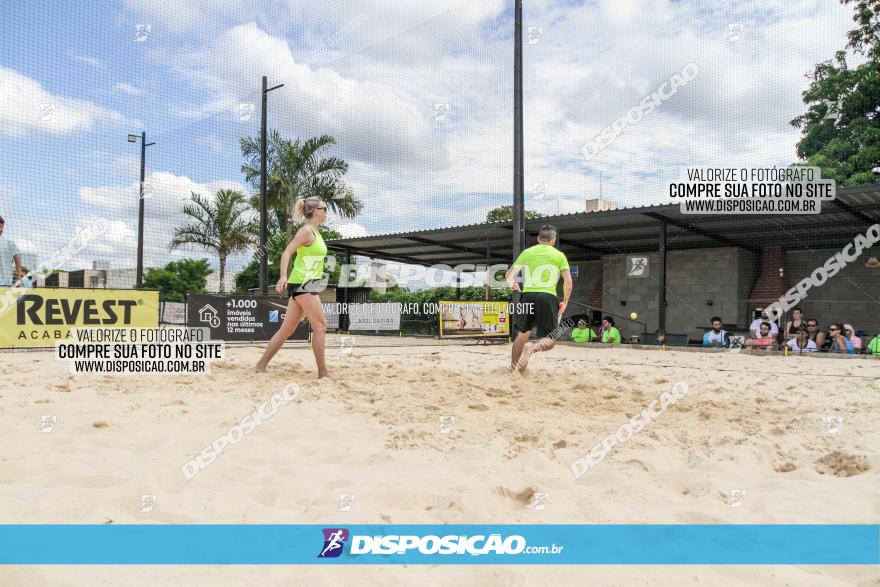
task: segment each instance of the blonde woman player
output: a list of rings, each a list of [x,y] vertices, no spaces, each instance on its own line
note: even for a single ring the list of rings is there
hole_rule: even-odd
[[[312,347],[317,365],[319,378],[327,377],[334,378],[328,370],[325,361],[325,345],[326,323],[318,293],[327,285],[321,281],[324,271],[324,259],[327,253],[327,247],[318,229],[327,218],[326,205],[319,197],[310,197],[297,202],[294,217],[297,222],[305,218],[306,222],[297,232],[294,238],[287,246],[281,258],[280,277],[275,290],[281,294],[286,288],[289,299],[285,317],[277,333],[272,337],[256,367],[256,372],[265,372],[268,363],[295,330],[303,315],[309,320],[312,330]],[[289,259],[295,251],[293,269],[288,275]]]

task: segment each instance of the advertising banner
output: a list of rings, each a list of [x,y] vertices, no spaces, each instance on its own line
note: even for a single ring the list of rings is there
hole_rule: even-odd
[[[361,304],[348,304],[349,330],[354,331],[399,330],[401,313],[400,305],[391,303],[365,303]]]
[[[440,301],[440,337],[507,337],[509,333],[508,302],[482,301]]]
[[[259,296],[244,294],[215,294],[187,293],[187,325],[191,327],[206,327],[210,329],[211,339],[229,341],[268,341],[278,330],[286,315],[287,299],[279,295]],[[301,321],[290,340],[308,340],[309,327],[307,321]]]
[[[173,324],[182,325],[186,323],[186,304],[182,302],[161,302],[162,313],[161,314],[161,321],[165,324]]]
[[[71,338],[71,330],[79,327],[128,328],[156,328],[159,321],[159,291],[149,291],[104,289],[56,288],[0,288],[0,347],[53,346],[55,342]]]

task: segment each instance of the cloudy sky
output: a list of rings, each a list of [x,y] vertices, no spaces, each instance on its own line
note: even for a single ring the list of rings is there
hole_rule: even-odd
[[[148,132],[147,168],[154,195],[146,201],[146,264],[153,267],[184,256],[211,257],[193,250],[168,251],[172,228],[181,222],[180,204],[194,192],[209,196],[225,186],[251,193],[240,171],[239,138],[258,133],[261,75],[284,87],[269,94],[269,125],[290,138],[330,134],[338,141],[331,153],[350,162],[348,181],[365,209],[355,220],[333,219],[333,225],[347,237],[481,222],[489,209],[511,202],[513,149],[513,3],[505,0],[361,1],[149,0],[85,1],[61,8],[58,2],[34,0],[7,12],[0,26],[0,153],[0,214],[7,219],[7,231],[30,259],[44,259],[97,217],[110,220],[110,231],[90,244],[68,268],[88,267],[96,259],[117,267],[135,266],[139,147],[126,141],[127,133]],[[788,122],[804,110],[800,97],[813,66],[844,47],[846,31],[853,27],[851,10],[832,0],[707,2],[652,0],[524,1],[524,98],[526,206],[545,213],[583,211],[585,199],[601,195],[621,206],[661,203],[664,184],[688,166],[769,166],[793,163],[799,134]],[[627,124],[611,143],[588,159],[583,146],[685,67],[697,75],[636,124]]]

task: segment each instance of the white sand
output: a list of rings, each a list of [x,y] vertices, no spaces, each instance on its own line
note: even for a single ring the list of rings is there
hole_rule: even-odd
[[[509,346],[357,347],[347,356],[328,348],[329,364],[343,380],[317,381],[308,349],[283,349],[264,376],[251,373],[261,348],[236,348],[206,376],[74,376],[48,352],[0,353],[0,372],[7,383],[0,393],[0,429],[4,430],[0,466],[0,523],[396,523],[880,523],[880,361],[560,347],[534,358],[527,378],[506,373]],[[488,585],[854,585],[880,585],[877,567],[556,567],[550,566],[456,567],[64,567],[2,567],[0,585],[290,585],[478,584]],[[290,381],[300,385],[299,397],[188,482],[179,467]],[[577,481],[568,466],[679,380],[687,382],[690,394]],[[550,503],[542,511],[530,511],[527,497],[534,491],[550,494]],[[141,494],[156,494],[158,503],[150,514],[137,511]],[[351,512],[335,511],[343,492],[357,496]],[[731,489],[747,491],[741,508],[727,506]],[[838,433],[825,433],[828,414],[844,417]],[[40,432],[41,414],[58,417],[52,433]],[[449,434],[439,433],[441,415],[456,418]]]

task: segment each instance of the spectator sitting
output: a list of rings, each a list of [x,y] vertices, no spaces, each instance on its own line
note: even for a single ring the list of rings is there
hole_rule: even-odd
[[[774,343],[775,338],[771,332],[771,323],[766,321],[760,323],[757,337],[748,339],[745,343],[745,346],[761,350],[767,350],[771,348]]]
[[[722,347],[726,345],[727,332],[722,329],[722,321],[720,317],[715,316],[711,318],[711,323],[712,329],[706,332],[703,337],[703,347]]]
[[[571,335],[570,337],[573,342],[580,343],[586,343],[598,338],[595,332],[589,327],[584,319],[579,319],[577,325],[577,327],[572,329]]]
[[[617,344],[621,344],[621,336],[619,330],[615,327],[613,318],[610,316],[605,316],[602,321],[602,329],[600,330],[601,338],[601,342],[606,343]]]
[[[665,330],[659,329],[655,331],[655,345],[660,346],[666,346],[666,335]]]
[[[809,338],[815,342],[818,350],[824,348],[826,340],[825,333],[820,330],[817,320],[813,319],[808,319],[806,322],[807,329],[809,334]]]
[[[855,354],[855,351],[851,342],[844,334],[840,324],[838,323],[834,323],[829,326],[829,337],[831,342],[829,352]]]
[[[862,342],[860,337],[856,335],[855,331],[851,324],[843,324],[844,331],[843,333],[845,337],[847,337],[852,344],[855,352],[857,354],[861,352]]]
[[[816,343],[809,338],[809,332],[805,326],[801,326],[795,333],[796,338],[791,339],[786,342],[787,346],[792,352],[801,354],[805,352],[816,352],[817,348]]]
[[[796,307],[792,309],[792,319],[785,323],[784,338],[787,340],[791,340],[797,338],[798,332],[801,327],[805,325],[802,316],[803,314],[801,308]]]
[[[774,339],[778,333],[778,325],[774,322],[770,322],[766,311],[762,311],[760,318],[754,320],[751,324],[749,329],[752,339],[758,339],[760,332],[760,325],[766,321],[770,325],[770,334]]]
[[[875,355],[880,355],[880,333],[875,338],[870,341],[867,346],[868,352]]]

